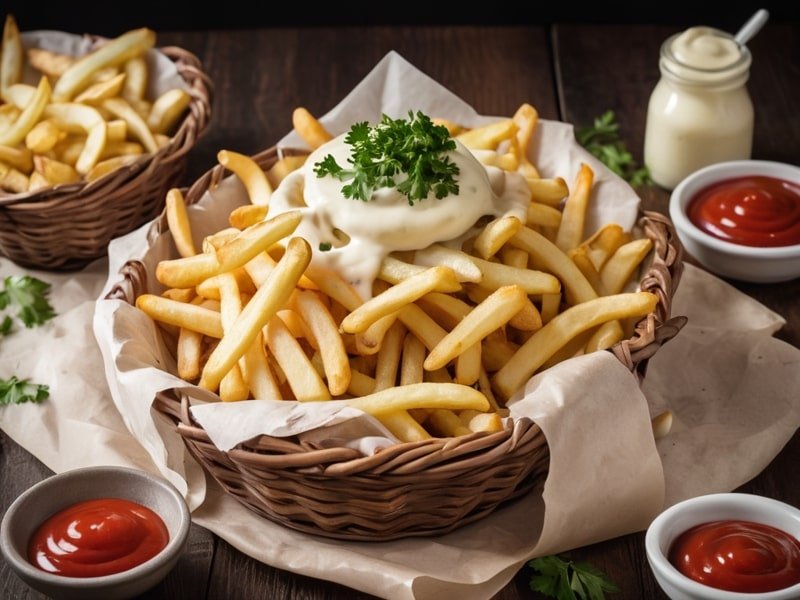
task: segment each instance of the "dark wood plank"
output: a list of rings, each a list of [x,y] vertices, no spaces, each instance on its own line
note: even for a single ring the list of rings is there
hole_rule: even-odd
[[[216,84],[216,98],[211,129],[192,152],[187,182],[215,164],[216,152],[225,147],[250,154],[272,145],[291,129],[291,112],[298,105],[306,106],[313,114],[322,115],[337,104],[371,69],[389,51],[394,49],[412,63],[474,106],[477,111],[486,114],[511,114],[523,101],[533,103],[544,117],[555,118],[557,111],[550,69],[551,62],[546,33],[543,28],[487,28],[467,27],[437,28],[382,27],[378,28],[323,28],[210,32],[160,33],[158,44],[181,46],[197,54]]]
[[[566,121],[584,125],[609,108],[615,111],[621,124],[621,133],[636,158],[641,162],[647,105],[650,93],[658,80],[658,58],[660,44],[677,28],[657,26],[556,26],[553,34],[560,107]],[[756,110],[753,158],[795,162],[800,154],[800,114],[788,106],[796,106],[800,100],[800,68],[791,53],[796,52],[798,41],[797,27],[768,25],[751,44],[754,60],[749,88]],[[609,573],[624,588],[615,598],[667,598],[658,588],[647,566],[642,533],[608,541],[574,551],[572,556],[590,562]],[[796,505],[800,505],[800,484],[793,475],[800,450],[800,434],[796,434],[768,468],[738,491],[761,494]],[[729,281],[736,287],[782,315],[788,322],[777,336],[800,348],[800,278],[791,282],[771,285],[760,285]],[[668,213],[669,192],[656,187],[639,189],[645,209]]]

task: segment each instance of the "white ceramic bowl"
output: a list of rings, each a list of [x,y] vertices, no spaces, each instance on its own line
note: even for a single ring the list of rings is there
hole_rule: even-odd
[[[669,549],[678,536],[693,526],[708,522],[727,519],[753,521],[778,528],[800,539],[800,510],[787,504],[761,496],[737,493],[722,493],[702,496],[684,501],[671,507],[659,515],[647,530],[645,544],[648,561],[659,585],[672,600],[772,600],[795,600],[800,598],[800,584],[781,590],[757,594],[724,591],[701,584],[683,575],[667,559]]]
[[[8,564],[28,585],[56,599],[106,600],[130,598],[141,594],[155,585],[174,567],[184,549],[191,521],[187,506],[181,494],[167,481],[140,470],[110,466],[78,469],[55,475],[38,483],[19,496],[7,510],[0,525],[0,551]],[[120,498],[139,503],[151,509],[162,518],[169,532],[169,540],[166,547],[151,559],[127,571],[101,577],[79,578],[61,576],[45,572],[32,565],[26,558],[28,542],[39,525],[56,512],[81,501],[105,497]]]
[[[776,162],[749,160],[741,160],[715,164],[696,171],[681,182],[672,192],[669,209],[672,222],[685,249],[705,267],[722,276],[744,281],[759,283],[769,283],[785,281],[800,277],[800,244],[782,247],[751,247],[723,241],[701,230],[690,221],[686,212],[689,202],[699,191],[719,181],[751,175],[763,175],[791,181],[800,184],[800,167]]]

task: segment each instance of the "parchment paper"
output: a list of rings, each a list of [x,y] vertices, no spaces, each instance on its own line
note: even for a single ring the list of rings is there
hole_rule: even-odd
[[[800,351],[770,336],[782,323],[781,318],[708,274],[688,267],[675,303],[675,311],[690,316],[690,327],[659,351],[651,365],[645,387],[650,407],[629,374],[607,353],[574,359],[528,382],[525,399],[513,407],[515,413],[532,414],[545,430],[552,453],[551,473],[541,494],[536,492],[475,524],[438,538],[376,544],[336,542],[296,533],[257,517],[210,482],[205,490],[202,472],[186,457],[181,442],[149,408],[154,389],[169,382],[140,376],[154,360],[168,361],[154,342],[151,322],[116,302],[99,302],[95,312],[96,333],[113,378],[108,391],[103,381],[103,359],[91,336],[91,302],[101,285],[105,264],[101,261],[78,275],[33,274],[54,284],[53,299],[60,316],[42,328],[14,333],[0,345],[0,376],[28,377],[51,386],[51,398],[45,404],[0,407],[0,428],[56,472],[89,464],[128,464],[167,476],[187,494],[195,520],[256,559],[296,572],[335,581],[387,598],[489,597],[506,583],[527,558],[596,541],[645,527],[661,506],[665,479],[668,503],[699,494],[732,489],[755,475],[776,455],[800,424]],[[415,106],[436,114],[425,101],[444,107],[454,97],[394,55],[379,65],[385,75],[402,74],[403,88],[415,94]],[[109,272],[112,281],[123,259],[144,255],[146,227],[112,244]],[[664,477],[649,430],[649,415],[667,406],[676,412],[676,428],[657,446],[665,469]],[[371,89],[367,98],[391,98],[394,84]],[[23,271],[2,260],[0,275]],[[213,218],[212,209],[200,208],[193,219]],[[714,337],[725,341],[712,347],[706,341]]]

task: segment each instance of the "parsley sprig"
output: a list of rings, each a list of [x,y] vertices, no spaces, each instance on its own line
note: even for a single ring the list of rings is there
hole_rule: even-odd
[[[0,293],[0,311],[12,305],[17,309],[17,316],[28,329],[44,323],[55,316],[55,312],[48,300],[51,285],[33,277],[25,275],[8,276],[3,280],[4,288]],[[0,333],[7,334],[11,331],[13,324],[10,316],[7,315],[0,325]]]
[[[45,385],[30,383],[28,379],[19,380],[16,376],[12,376],[9,380],[0,379],[0,405],[17,404],[28,402],[40,403],[49,397],[49,387]]]
[[[330,153],[314,165],[314,171],[319,178],[329,175],[347,183],[341,188],[345,198],[369,201],[376,189],[384,187],[396,187],[399,192],[406,196],[411,206],[415,201],[427,198],[432,190],[438,200],[460,191],[454,177],[460,172],[458,167],[446,153],[456,149],[456,144],[444,126],[436,125],[423,113],[410,111],[407,119],[393,119],[384,114],[379,124],[371,126],[366,122],[353,124],[344,141],[353,148],[348,162],[353,166],[347,169],[340,166]],[[407,176],[397,183],[396,178],[403,175]]]
[[[586,563],[577,563],[565,557],[553,556],[547,556],[530,560],[529,565],[538,574],[533,575],[530,581],[530,586],[532,590],[558,600],[605,600],[605,592],[619,592],[618,588],[608,577],[605,573]]]
[[[648,170],[646,166],[639,167],[619,135],[619,125],[615,120],[615,115],[613,111],[609,110],[599,117],[595,118],[592,126],[581,128],[576,131],[576,138],[580,144],[618,175],[633,185],[644,185],[651,182]]]

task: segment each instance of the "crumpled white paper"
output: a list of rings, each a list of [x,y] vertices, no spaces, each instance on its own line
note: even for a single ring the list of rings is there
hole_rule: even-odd
[[[16,374],[51,386],[51,398],[43,404],[0,407],[0,428],[56,472],[91,464],[126,464],[168,476],[188,493],[194,519],[254,558],[291,571],[338,582],[387,598],[489,597],[507,583],[527,558],[643,528],[661,503],[662,477],[649,437],[648,406],[631,377],[607,352],[567,362],[528,383],[532,407],[516,406],[513,411],[532,410],[544,428],[554,455],[546,487],[474,524],[438,538],[401,540],[387,543],[343,543],[294,532],[256,516],[210,481],[204,491],[202,471],[185,458],[181,441],[149,407],[153,393],[164,381],[144,381],[135,375],[160,353],[147,343],[153,324],[129,315],[128,331],[109,325],[125,307],[116,302],[99,302],[95,315],[97,333],[114,376],[108,390],[103,381],[103,360],[92,338],[91,303],[104,279],[104,260],[78,274],[58,275],[30,272],[54,284],[52,298],[60,316],[41,328],[17,332],[0,345],[0,378]],[[688,267],[675,300],[675,314],[687,314],[691,324],[652,359],[645,385],[651,415],[668,406],[676,413],[676,428],[657,445],[664,465],[667,504],[691,496],[733,488],[755,475],[776,455],[800,424],[800,351],[770,336],[783,323],[778,316],[707,273]],[[434,108],[446,106],[454,97],[394,55],[378,65],[381,75],[401,75],[404,88]],[[143,255],[146,248],[146,227],[114,244],[108,267],[112,281],[125,258]],[[640,490],[628,496],[625,486],[640,476],[652,478]],[[366,101],[392,96],[392,84],[372,91]],[[0,275],[26,271],[0,259]],[[580,470],[567,479],[559,475],[568,459]],[[642,494],[632,521],[624,516]],[[611,520],[608,526],[596,523],[600,514]],[[135,385],[121,400],[120,388]]]

